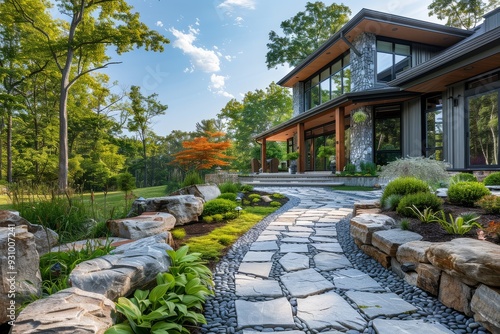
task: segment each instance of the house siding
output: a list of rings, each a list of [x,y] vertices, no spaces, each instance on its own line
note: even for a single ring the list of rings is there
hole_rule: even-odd
[[[304,112],[305,105],[304,102],[304,83],[302,82],[297,82],[293,87],[293,115],[294,117],[299,115],[299,114]]]
[[[403,111],[401,116],[402,126],[402,156],[405,157],[409,156],[414,157],[422,156],[422,112],[421,99],[417,98],[403,104]]]
[[[465,154],[466,144],[465,131],[466,123],[464,97],[464,84],[461,83],[450,87],[443,94],[443,120],[445,128],[445,136],[444,140],[445,153],[444,151],[445,160],[449,162],[451,168],[458,169],[465,168]],[[453,100],[454,99],[458,100],[458,105],[454,107]]]

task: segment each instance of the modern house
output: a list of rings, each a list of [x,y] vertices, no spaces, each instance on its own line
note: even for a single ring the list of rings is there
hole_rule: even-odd
[[[287,142],[287,151],[299,151],[298,172],[329,170],[328,158],[318,156],[319,148],[327,143],[334,143],[336,151],[335,158],[337,170],[342,170],[347,163],[373,162],[382,165],[397,158],[409,156],[425,156],[447,161],[453,171],[500,170],[499,106],[500,82],[500,7],[484,16],[483,24],[470,31],[371,10],[363,9],[318,49],[278,82],[281,86],[293,88],[294,116],[289,120],[254,137],[262,146],[262,161],[265,161],[266,144],[271,141]]]

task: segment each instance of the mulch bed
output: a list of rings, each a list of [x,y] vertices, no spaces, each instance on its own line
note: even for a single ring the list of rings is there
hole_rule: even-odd
[[[404,219],[408,219],[410,223],[409,226],[409,230],[417,233],[423,236],[423,241],[439,242],[448,241],[458,238],[464,238],[462,237],[478,239],[478,228],[473,228],[469,233],[462,235],[455,235],[449,234],[437,223],[423,223],[415,218],[407,218],[400,216],[396,211],[384,211],[383,213],[393,218],[398,222]],[[494,215],[486,213],[482,208],[476,207],[471,208],[455,205],[445,202],[443,205],[443,209],[447,217],[450,212],[455,217],[461,214],[472,212],[480,216],[481,217],[476,221],[484,227],[486,227],[491,221],[500,222],[500,215]],[[487,237],[486,240],[500,245],[500,239],[496,238]]]

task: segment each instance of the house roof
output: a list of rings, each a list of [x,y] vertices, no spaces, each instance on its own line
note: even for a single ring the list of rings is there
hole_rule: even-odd
[[[433,23],[367,9],[363,9],[357,14],[327,41],[278,82],[278,84],[287,87],[292,87],[297,82],[305,80],[328,64],[343,53],[349,50],[351,44],[360,33],[369,32],[380,36],[403,39],[414,42],[441,47],[449,47],[472,35],[472,31],[455,28]]]

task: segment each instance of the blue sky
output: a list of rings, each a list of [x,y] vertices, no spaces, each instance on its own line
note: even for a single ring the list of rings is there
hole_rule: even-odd
[[[151,28],[163,33],[170,41],[163,53],[146,52],[140,48],[118,57],[113,57],[113,61],[121,61],[122,64],[111,66],[104,72],[110,76],[111,81],[117,80],[120,87],[127,89],[132,85],[139,85],[144,95],[158,94],[160,102],[169,105],[166,114],[154,119],[153,129],[157,135],[166,136],[173,130],[194,131],[196,123],[204,119],[214,118],[227,103],[233,98],[241,101],[246,92],[267,88],[271,82],[280,80],[291,69],[284,67],[268,70],[265,61],[269,32],[273,30],[283,36],[279,23],[292,17],[297,13],[304,10],[307,1],[289,0],[135,0],[130,2],[141,16],[141,20]],[[439,22],[435,16],[429,19],[427,7],[432,0],[383,0],[361,1],[355,0],[344,3],[351,9],[352,17],[364,8],[435,22]],[[332,1],[322,1],[329,5]]]

